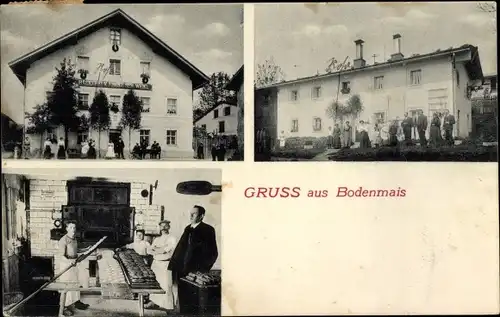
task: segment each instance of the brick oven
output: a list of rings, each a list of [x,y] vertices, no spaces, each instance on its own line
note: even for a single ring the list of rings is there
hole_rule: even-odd
[[[73,220],[77,222],[77,238],[83,246],[92,245],[104,236],[108,236],[102,247],[116,248],[132,241],[134,232],[135,207],[130,207],[130,199],[131,183],[121,183],[86,181],[67,181],[68,205],[62,206],[61,215],[63,228],[66,221]],[[61,237],[57,235],[54,237],[58,239]]]
[[[164,218],[164,208],[150,200],[150,195],[144,195],[145,191],[151,191],[151,184],[143,182],[128,182],[109,180],[99,180],[87,178],[61,179],[54,179],[38,177],[31,177],[29,181],[29,198],[30,206],[27,212],[31,256],[47,260],[51,262],[57,249],[57,243],[60,237],[65,234],[63,223],[71,218],[77,221],[79,238],[82,244],[92,244],[99,240],[102,236],[107,235],[106,244],[102,247],[113,248],[132,240],[134,228],[143,228],[148,236],[158,234],[158,222]]]

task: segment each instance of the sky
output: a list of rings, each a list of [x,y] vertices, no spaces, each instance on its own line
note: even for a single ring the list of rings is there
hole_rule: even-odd
[[[484,74],[496,73],[496,14],[486,13],[479,11],[476,2],[444,2],[440,3],[354,3],[278,4],[256,4],[254,9],[255,29],[255,64],[261,64],[272,58],[277,65],[281,67],[287,80],[324,73],[330,59],[334,57],[342,62],[349,55],[351,62],[355,57],[355,40],[360,39],[364,41],[364,58],[368,64],[373,64],[376,53],[375,61],[379,63],[388,59],[393,52],[393,43],[392,36],[397,33],[401,34],[401,51],[407,58],[413,54],[422,54],[467,44],[478,46]]]
[[[2,113],[9,115],[15,122],[22,123],[23,86],[7,65],[11,61],[118,8],[120,8],[184,57],[208,76],[215,72],[223,71],[231,76],[243,65],[243,29],[241,25],[242,5],[151,5],[147,4],[123,5],[52,5],[38,4],[36,5],[1,5],[0,10],[1,54],[1,67]]]

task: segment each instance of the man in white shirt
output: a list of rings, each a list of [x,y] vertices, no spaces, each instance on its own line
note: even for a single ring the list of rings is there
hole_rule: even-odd
[[[167,293],[165,294],[151,294],[150,299],[153,305],[148,305],[147,308],[152,308],[156,305],[168,311],[174,310],[177,300],[177,289],[176,285],[173,285],[172,273],[168,268],[172,254],[177,244],[177,239],[169,233],[170,229],[170,221],[165,220],[159,223],[160,229],[160,236],[155,238],[151,246],[149,251],[153,256],[153,262],[151,267],[161,288]]]

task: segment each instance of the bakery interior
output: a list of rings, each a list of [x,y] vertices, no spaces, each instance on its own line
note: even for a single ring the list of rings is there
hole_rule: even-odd
[[[137,170],[89,171],[66,171],[57,173],[39,170],[24,171],[20,173],[6,171],[2,175],[2,268],[3,310],[10,316],[61,316],[61,295],[74,286],[62,286],[57,281],[51,282],[60,268],[56,267],[54,256],[58,240],[65,234],[64,223],[69,220],[77,220],[78,225],[77,236],[79,247],[91,247],[101,243],[79,264],[86,270],[79,270],[86,282],[79,286],[82,300],[90,305],[89,310],[75,312],[73,316],[167,316],[165,311],[144,309],[142,295],[149,294],[161,289],[149,267],[138,264],[136,251],[117,249],[133,241],[136,229],[143,229],[145,240],[150,242],[159,235],[158,223],[164,220],[170,221],[171,227],[170,233],[179,239],[184,229],[189,223],[189,210],[194,204],[206,207],[204,222],[214,227],[219,254],[215,263],[209,273],[192,272],[178,283],[186,283],[179,295],[186,308],[175,313],[181,315],[202,315],[221,316],[221,227],[221,171],[217,169],[170,169],[159,173]]]

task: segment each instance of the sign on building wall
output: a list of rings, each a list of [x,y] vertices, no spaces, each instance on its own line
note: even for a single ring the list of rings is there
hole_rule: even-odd
[[[144,90],[152,90],[152,85],[148,84],[136,83],[118,83],[106,81],[87,80],[81,79],[77,81],[80,86],[89,87],[113,88],[125,89]]]

